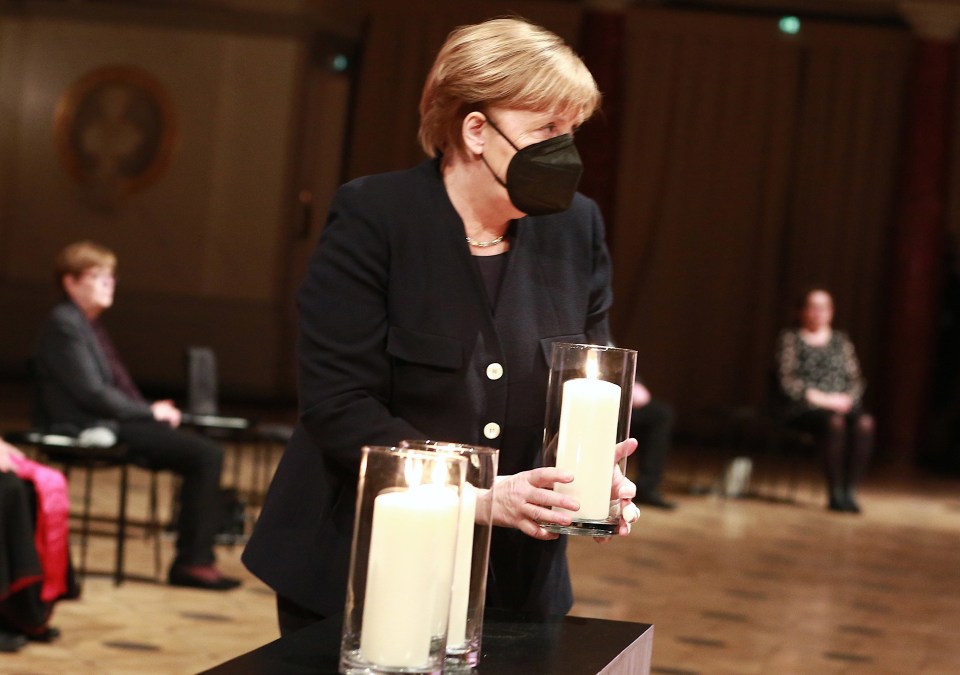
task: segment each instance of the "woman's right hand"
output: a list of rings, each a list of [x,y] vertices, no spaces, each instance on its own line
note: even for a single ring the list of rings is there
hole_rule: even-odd
[[[563,512],[552,510],[552,507],[558,507],[571,511],[579,510],[579,503],[571,497],[560,494],[552,489],[555,483],[568,483],[573,481],[574,474],[551,467],[544,467],[505,476],[500,476],[496,479],[492,512],[493,525],[515,528],[535,539],[546,540],[556,539],[560,535],[544,530],[539,523],[551,523],[559,525],[568,525],[572,522],[570,517]]]
[[[170,426],[175,428],[180,426],[181,420],[181,412],[174,404],[171,400],[159,400],[151,404],[151,411],[155,420],[159,422],[167,422]]]

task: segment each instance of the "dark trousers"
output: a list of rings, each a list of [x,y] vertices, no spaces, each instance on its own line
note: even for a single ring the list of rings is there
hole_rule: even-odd
[[[175,429],[164,423],[153,421],[138,421],[119,423],[118,440],[127,444],[132,461],[140,466],[174,472],[182,479],[180,496],[175,565],[208,565],[214,562],[213,542],[219,526],[221,510],[220,481],[223,459],[223,450],[210,440],[197,435]]]
[[[649,494],[657,491],[663,475],[671,443],[674,413],[670,404],[652,398],[648,404],[640,408],[634,408],[631,413],[630,436],[638,440],[638,448],[634,455],[627,459],[627,473],[636,484],[638,494]]]
[[[872,454],[874,441],[874,424],[872,416],[862,411],[854,411],[843,414],[824,409],[813,409],[801,413],[787,422],[789,426],[812,433],[816,439],[823,465],[828,490],[831,494],[837,490],[850,491],[858,485],[867,467]]]

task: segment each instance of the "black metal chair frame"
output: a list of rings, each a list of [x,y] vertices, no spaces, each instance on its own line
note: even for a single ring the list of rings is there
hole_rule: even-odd
[[[270,469],[276,450],[285,446],[292,433],[292,428],[280,424],[264,425],[248,418],[224,416],[220,414],[217,356],[214,350],[207,346],[190,346],[185,351],[185,372],[187,383],[187,405],[181,420],[183,424],[208,437],[223,444],[225,450],[231,450],[233,486],[249,507],[260,507],[272,476]],[[241,459],[245,448],[251,449],[251,483],[245,490],[241,485]],[[228,538],[221,543],[235,543],[234,539]],[[253,514],[248,511],[247,519],[252,522]]]
[[[790,427],[774,412],[747,405],[710,409],[703,412],[698,420],[700,429],[694,432],[694,440],[686,443],[716,448],[715,456],[706,468],[695,458],[688,472],[687,481],[693,494],[723,494],[724,470],[736,456],[745,456],[753,459],[753,473],[748,495],[784,502],[795,502],[800,484],[800,476],[813,451],[813,440],[810,434]],[[706,472],[707,483],[703,483],[701,477],[702,471]],[[709,428],[709,433],[704,433],[702,428]]]

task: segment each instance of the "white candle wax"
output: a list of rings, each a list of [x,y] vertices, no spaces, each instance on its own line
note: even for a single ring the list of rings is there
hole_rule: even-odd
[[[621,393],[621,386],[603,380],[588,378],[579,378],[566,381],[563,385],[556,466],[575,475],[572,483],[555,483],[555,491],[574,497],[580,502],[580,510],[575,512],[557,509],[569,513],[574,518],[589,520],[603,520],[609,516],[610,501]]]
[[[408,489],[386,491],[376,497],[374,504],[368,568],[360,641],[360,652],[364,659],[373,664],[389,667],[418,667],[428,664],[432,637],[438,634],[437,606],[448,606],[458,523],[459,498],[455,490],[440,486],[427,485]]]
[[[466,624],[467,624],[476,508],[476,491],[471,484],[464,483],[460,511],[456,550],[456,559],[453,578],[448,635],[448,647],[462,647],[466,641]]]

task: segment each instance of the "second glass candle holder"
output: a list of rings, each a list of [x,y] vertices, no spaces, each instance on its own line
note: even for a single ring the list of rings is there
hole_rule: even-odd
[[[400,442],[401,447],[451,454],[466,459],[466,474],[462,495],[450,611],[445,667],[448,672],[466,671],[477,666],[480,658],[488,563],[492,524],[492,509],[495,479],[497,474],[499,450],[489,447],[428,440],[405,440]]]

